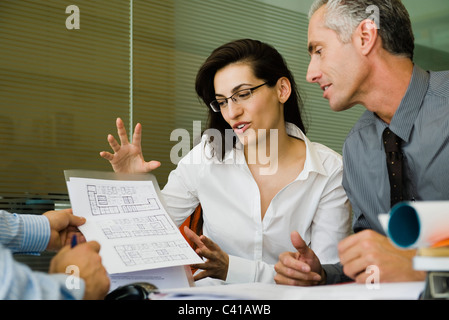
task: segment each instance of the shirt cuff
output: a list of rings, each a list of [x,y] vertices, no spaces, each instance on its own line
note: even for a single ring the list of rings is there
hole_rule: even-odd
[[[331,264],[321,265],[324,270],[326,274],[326,285],[334,284],[338,284],[351,282],[355,281],[345,275],[343,271],[343,267],[340,262],[335,264]]]
[[[234,283],[251,283],[255,281],[255,268],[256,270],[255,262],[242,258],[234,256],[229,255],[229,261],[228,272],[226,282],[231,284]]]
[[[45,216],[41,215],[23,215],[23,225],[24,235],[20,253],[39,253],[46,250],[50,239],[50,234],[51,232],[49,220]]]

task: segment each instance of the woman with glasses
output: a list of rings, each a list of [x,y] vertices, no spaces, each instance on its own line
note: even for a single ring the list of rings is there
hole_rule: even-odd
[[[303,105],[293,77],[283,58],[276,49],[259,41],[244,39],[226,44],[216,49],[205,62],[197,74],[196,87],[197,94],[209,108],[208,124],[201,141],[178,165],[170,175],[167,184],[162,190],[168,213],[179,227],[201,203],[204,222],[201,236],[186,228],[185,233],[197,246],[196,252],[205,259],[205,263],[194,267],[201,269],[195,276],[196,280],[207,278],[216,278],[232,283],[264,282],[274,284],[275,268],[280,253],[294,250],[297,240],[294,234],[298,232],[305,245],[311,248],[323,263],[338,263],[337,243],[350,233],[350,207],[342,183],[342,157],[323,145],[310,142],[306,137],[300,109]],[[155,161],[145,162],[141,149],[141,124],[136,125],[133,143],[129,143],[123,122],[118,118],[117,125],[121,145],[109,134],[108,139],[114,153],[102,152],[101,156],[110,161],[116,172],[147,172],[155,169],[161,164]],[[323,276],[310,272],[306,277],[310,284],[320,283]]]

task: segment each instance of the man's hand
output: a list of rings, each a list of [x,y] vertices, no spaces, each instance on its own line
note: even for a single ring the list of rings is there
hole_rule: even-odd
[[[84,224],[86,220],[82,217],[74,216],[71,209],[63,209],[65,210],[53,211],[49,211],[43,214],[49,220],[51,231],[50,240],[47,246],[47,250],[56,251],[60,249],[65,245],[69,244],[71,239],[74,235],[78,238],[78,242],[85,242],[85,238],[79,231],[77,227]]]
[[[367,230],[362,232],[355,234],[341,241],[338,246],[340,258],[344,272],[347,276],[353,279],[358,283],[365,283],[367,279],[371,274],[364,271],[370,266],[377,266],[380,271],[380,282],[424,281],[426,273],[413,270],[412,258],[416,255],[416,250],[402,250],[394,246],[388,238],[371,230]]]
[[[101,262],[101,258],[99,254],[100,246],[97,242],[92,241],[86,243],[80,244],[73,248],[66,246],[59,251],[51,261],[49,271],[49,273],[66,273],[67,267],[70,266],[76,266],[79,271],[79,277],[84,280],[85,286],[84,299],[87,300],[104,299],[109,290],[110,284],[110,280],[104,267]]]
[[[321,263],[313,251],[307,245],[301,237],[298,232],[292,232],[291,237],[292,244],[296,248],[297,252],[285,252],[280,254],[278,263],[275,266],[276,275],[274,280],[278,284],[297,286],[311,286],[325,283],[325,273],[321,266]]]
[[[124,124],[122,120],[119,117],[116,121],[117,129],[121,144],[120,145],[112,135],[108,135],[108,142],[114,152],[114,154],[104,151],[100,152],[100,156],[109,161],[112,166],[114,171],[118,173],[143,173],[150,172],[160,167],[161,163],[156,161],[145,162],[143,155],[141,146],[142,130],[141,124],[136,124],[132,143],[129,142]]]

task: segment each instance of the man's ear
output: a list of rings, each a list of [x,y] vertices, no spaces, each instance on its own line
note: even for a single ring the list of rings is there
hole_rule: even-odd
[[[370,54],[376,46],[380,43],[380,39],[378,36],[378,28],[376,24],[373,20],[367,19],[360,23],[355,33],[355,39],[354,37],[355,42],[359,49],[362,54],[366,56]]]
[[[291,84],[288,78],[284,77],[283,77],[278,80],[277,84],[278,98],[281,103],[284,104],[290,97],[292,90]]]

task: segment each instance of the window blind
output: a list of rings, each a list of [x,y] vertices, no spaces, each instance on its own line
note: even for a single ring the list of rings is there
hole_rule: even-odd
[[[62,170],[72,168],[105,170],[111,167],[99,158],[98,152],[106,147],[106,135],[113,130],[115,117],[119,114],[127,115],[129,75],[128,54],[128,2],[118,0],[74,1],[79,5],[81,16],[80,30],[68,30],[65,21],[70,16],[66,12],[67,2],[55,0],[37,1],[4,0],[0,2],[0,107],[2,111],[0,118],[0,141],[2,149],[2,159],[0,163],[0,195],[4,198],[22,196],[47,199],[67,193]]]

